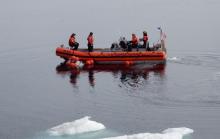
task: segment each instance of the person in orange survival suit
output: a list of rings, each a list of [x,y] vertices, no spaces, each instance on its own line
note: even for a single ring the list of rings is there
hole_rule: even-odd
[[[91,52],[93,51],[94,38],[93,37],[93,32],[90,32],[89,36],[87,37],[88,45],[87,43],[88,47],[88,51]]]
[[[143,38],[140,39],[140,41],[143,41],[143,48],[146,48],[147,51],[150,51],[149,43],[148,38],[149,40],[148,35],[146,31],[143,31]]]
[[[77,43],[76,40],[75,35],[77,34],[74,33],[70,36],[69,41],[69,45],[71,48],[72,49],[77,50],[79,45],[78,41]]]
[[[132,41],[131,39],[132,48],[136,48],[138,52],[139,49],[139,45],[138,47],[139,44],[139,40],[138,37],[134,34],[132,34]]]

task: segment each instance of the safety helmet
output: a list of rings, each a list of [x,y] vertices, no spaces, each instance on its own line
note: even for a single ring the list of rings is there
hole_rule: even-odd
[[[76,35],[75,33],[72,33],[71,37],[72,35],[72,37]]]

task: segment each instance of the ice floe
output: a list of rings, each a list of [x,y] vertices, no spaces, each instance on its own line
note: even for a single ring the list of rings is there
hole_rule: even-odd
[[[67,135],[72,135],[76,134],[89,132],[96,131],[100,130],[105,129],[105,126],[102,124],[95,121],[90,120],[90,118],[91,117],[87,116],[86,117],[76,120],[72,122],[67,122],[60,125],[54,127],[48,130],[49,134],[54,136]]]
[[[106,128],[105,127],[102,123],[99,123],[95,121],[90,120],[90,118],[91,117],[87,116],[86,117],[76,120],[72,122],[67,122],[60,125],[54,127],[48,130],[48,133],[52,136],[72,135],[81,134],[79,135],[84,135],[84,133],[98,131]],[[169,128],[163,131],[161,132],[163,133],[142,133],[130,135],[125,135],[113,137],[102,138],[105,139],[184,139],[182,138],[186,135],[188,135],[194,132],[192,129],[184,127],[179,127],[181,128]]]
[[[193,130],[188,128],[182,127],[180,128],[170,128],[165,130],[161,133],[142,133],[131,135],[125,135],[116,137],[104,138],[105,139],[181,139],[186,135],[193,133]]]

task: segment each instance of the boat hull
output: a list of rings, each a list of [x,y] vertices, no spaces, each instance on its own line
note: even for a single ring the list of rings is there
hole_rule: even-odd
[[[56,50],[56,55],[66,60],[71,59],[69,58],[74,57],[81,61],[85,63],[88,61],[93,61],[93,63],[98,64],[133,64],[152,63],[165,63],[166,61],[166,52],[162,51],[134,51],[130,52],[124,51],[106,51],[103,49],[98,49],[93,51],[95,52],[88,52],[88,51],[84,49],[78,50],[73,50],[66,48],[62,47],[58,47]]]

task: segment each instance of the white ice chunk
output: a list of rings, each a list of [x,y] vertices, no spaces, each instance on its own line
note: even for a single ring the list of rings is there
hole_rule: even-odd
[[[82,133],[96,131],[100,130],[105,129],[105,126],[102,124],[95,121],[91,121],[89,116],[86,116],[86,117],[76,120],[72,122],[63,123],[63,124],[56,126],[48,130],[49,134],[54,136],[67,135],[72,135]]]
[[[170,128],[165,130],[161,133],[142,133],[131,135],[127,135],[115,137],[105,138],[106,139],[182,139],[184,135],[190,134],[193,133],[193,130],[188,128],[183,127],[181,128]]]
[[[194,132],[192,129],[184,127],[179,127],[181,128],[169,128],[163,131],[162,133],[166,134],[167,133],[179,133],[183,135],[185,135],[190,134]]]

